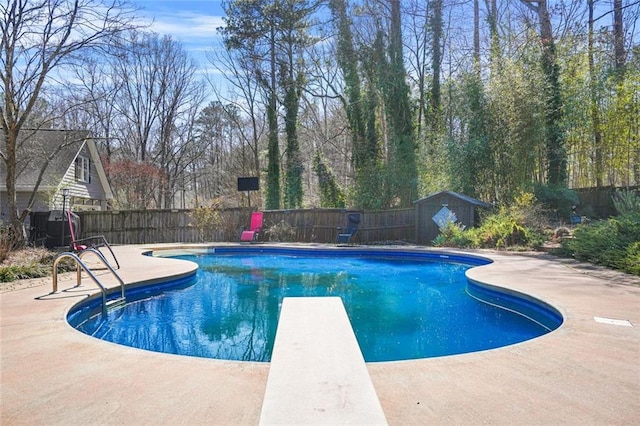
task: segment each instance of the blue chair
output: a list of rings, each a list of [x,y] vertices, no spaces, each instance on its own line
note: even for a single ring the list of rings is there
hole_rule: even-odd
[[[360,213],[348,213],[347,216],[346,225],[344,228],[338,227],[338,234],[336,239],[336,243],[341,244],[349,244],[356,234],[358,230],[358,227],[361,221]]]

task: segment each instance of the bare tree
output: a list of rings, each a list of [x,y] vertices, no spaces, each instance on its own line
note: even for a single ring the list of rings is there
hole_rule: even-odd
[[[165,174],[155,196],[157,206],[171,209],[176,188],[191,157],[190,153],[193,143],[191,128],[204,97],[203,85],[197,78],[197,71],[195,63],[189,59],[181,44],[168,36],[161,37],[156,34],[134,33],[117,58],[113,67],[114,80],[120,82],[114,101],[123,125],[119,126],[120,153],[121,157],[155,165]]]
[[[427,101],[428,97],[427,90],[428,86],[427,77],[429,69],[428,56],[430,50],[429,41],[430,35],[428,21],[428,11],[423,1],[417,0],[412,0],[408,5],[407,17],[410,22],[406,31],[409,35],[405,48],[408,53],[409,77],[413,79],[413,84],[417,93],[417,104],[416,133],[420,136],[424,128],[428,124],[427,113]]]
[[[16,165],[20,150],[21,131],[29,119],[46,86],[56,79],[63,80],[65,71],[76,64],[79,56],[104,47],[126,30],[132,27],[132,14],[122,0],[9,0],[0,5],[2,38],[0,42],[1,57],[0,76],[2,80],[3,101],[0,108],[4,141],[0,155],[6,167],[6,183],[11,231],[15,248],[23,245],[26,239],[24,223],[33,202],[22,212],[18,212],[16,192]]]
[[[155,162],[165,171],[167,178],[167,186],[162,188],[161,199],[165,208],[171,208],[173,204],[173,198],[178,180],[188,163],[193,160],[190,147],[193,143],[192,130],[197,112],[204,100],[203,84],[196,79],[196,67],[194,62],[189,59],[180,44],[168,37],[163,37],[160,41],[159,72],[157,78],[157,82],[159,86],[159,100],[158,119],[159,127],[158,142],[155,152]]]
[[[226,90],[222,91],[216,86],[214,80],[210,81],[214,91],[219,107],[223,109],[233,131],[237,133],[240,144],[237,173],[244,176],[259,176],[262,170],[260,158],[260,151],[265,148],[264,143],[268,130],[264,114],[268,104],[268,99],[261,88],[261,84],[255,77],[251,60],[242,56],[241,52],[220,48],[210,52],[208,58],[216,73],[222,75],[226,82]]]
[[[127,158],[142,162],[149,161],[154,147],[154,133],[158,126],[158,117],[157,112],[160,108],[160,90],[158,82],[160,70],[160,62],[163,60],[158,36],[141,33],[133,33],[114,62],[112,73],[116,79],[122,82],[115,99],[117,110],[123,121],[120,127],[122,144],[120,148],[122,155]]]

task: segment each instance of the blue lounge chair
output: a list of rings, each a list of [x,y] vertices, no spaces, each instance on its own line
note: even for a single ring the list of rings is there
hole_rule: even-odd
[[[349,213],[347,215],[346,226],[343,228],[338,228],[338,234],[336,239],[336,243],[341,244],[349,244],[356,234],[361,220],[360,213]]]

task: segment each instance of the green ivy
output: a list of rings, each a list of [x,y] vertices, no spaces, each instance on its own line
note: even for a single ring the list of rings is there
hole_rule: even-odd
[[[313,169],[318,179],[320,192],[320,205],[324,207],[345,208],[345,195],[338,184],[335,176],[322,157],[319,151],[316,151],[313,158]]]

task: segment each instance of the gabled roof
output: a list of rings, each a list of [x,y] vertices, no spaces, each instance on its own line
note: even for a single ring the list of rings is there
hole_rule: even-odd
[[[71,130],[29,129],[23,129],[20,133],[20,138],[17,148],[17,163],[16,190],[31,190],[35,186],[39,175],[44,165],[48,164],[42,178],[40,189],[43,190],[56,188],[73,162],[89,135],[88,131]],[[6,170],[4,166],[0,171],[0,178],[4,188],[6,180]],[[4,151],[6,144],[3,136],[1,142]]]
[[[455,192],[451,191],[442,191],[435,193],[414,202],[415,203],[424,202],[430,199],[443,195],[448,195],[459,199],[473,205],[486,208],[491,208],[492,206],[491,204],[483,202],[472,197]]]

